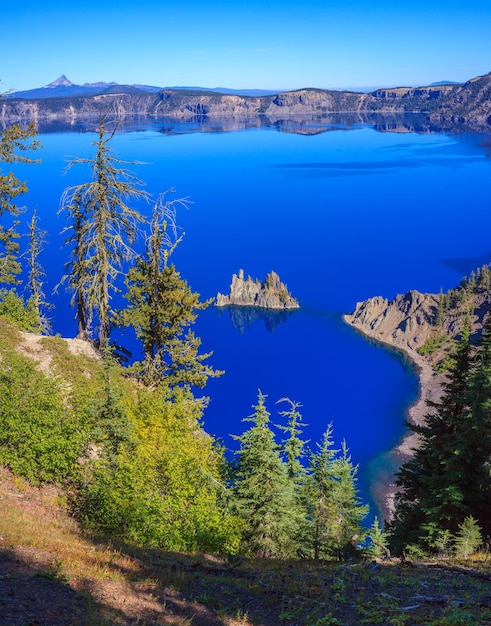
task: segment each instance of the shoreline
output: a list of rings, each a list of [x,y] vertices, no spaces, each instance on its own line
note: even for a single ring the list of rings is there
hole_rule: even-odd
[[[422,425],[428,412],[427,401],[437,402],[441,398],[444,375],[436,375],[430,362],[424,357],[410,347],[395,339],[390,342],[385,336],[382,340],[377,332],[352,322],[353,316],[349,314],[342,315],[343,321],[357,332],[369,339],[375,341],[379,344],[403,354],[408,360],[418,380],[418,395],[415,401],[407,407],[405,414],[408,422],[417,425]],[[401,465],[410,458],[418,443],[418,435],[408,430],[394,448],[382,453],[377,459],[384,461],[383,466],[376,473],[372,492],[372,496],[380,511],[382,518],[381,522],[388,521],[392,518],[395,507],[395,496],[397,492],[397,487],[395,483],[395,474]]]

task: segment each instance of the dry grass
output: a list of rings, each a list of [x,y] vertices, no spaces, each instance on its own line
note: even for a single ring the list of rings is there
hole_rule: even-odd
[[[37,557],[37,564],[51,568],[56,567],[58,574],[73,581],[88,579],[123,579],[126,572],[136,567],[129,558],[107,546],[97,546],[82,537],[75,522],[64,513],[64,500],[60,491],[53,487],[33,488],[23,479],[11,476],[3,470],[1,474],[0,493],[0,505],[4,514],[0,517],[0,534],[2,541],[0,545],[18,551],[21,545],[24,552],[29,552],[29,548],[35,548],[37,553],[46,555],[45,563]]]
[[[53,487],[34,488],[0,467],[0,624],[17,624],[105,626],[113,624],[167,624],[177,626],[243,626],[249,624],[260,626],[298,625],[311,626],[389,625],[398,626],[483,626],[491,623],[491,565],[484,554],[472,563],[472,567],[488,573],[489,580],[482,580],[458,573],[416,567],[408,568],[398,563],[322,563],[310,561],[267,561],[225,558],[207,555],[184,555],[120,545],[83,536],[75,523],[68,517],[62,492]]]

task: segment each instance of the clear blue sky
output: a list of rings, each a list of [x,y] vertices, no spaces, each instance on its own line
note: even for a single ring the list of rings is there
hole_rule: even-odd
[[[114,81],[118,83],[243,88],[288,89],[309,86],[323,88],[376,86],[421,85],[441,80],[462,81],[491,71],[491,0],[331,0],[161,0],[63,0],[3,0],[0,9],[0,90],[20,90],[43,86],[64,73],[73,83]]]

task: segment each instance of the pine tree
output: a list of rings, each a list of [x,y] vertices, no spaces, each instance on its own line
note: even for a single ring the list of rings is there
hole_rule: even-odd
[[[369,544],[366,550],[367,555],[374,558],[389,557],[390,559],[390,552],[388,546],[388,538],[387,533],[385,533],[380,525],[379,519],[376,515],[368,533]]]
[[[484,290],[488,291],[491,285],[490,274],[490,269],[488,265],[484,265],[481,269],[480,281],[479,282],[479,287]]]
[[[305,445],[309,442],[302,440],[303,427],[308,425],[303,421],[303,417],[299,410],[301,404],[288,398],[281,398],[277,403],[287,402],[291,407],[278,413],[287,419],[287,424],[276,424],[277,428],[286,433],[288,437],[282,441],[280,448],[280,454],[286,466],[287,474],[290,480],[296,505],[292,512],[292,521],[297,530],[294,536],[297,554],[303,557],[309,552],[309,524],[307,518],[309,504],[307,491],[308,475],[307,470],[302,460],[306,455]]]
[[[62,279],[74,293],[80,332],[85,332],[87,322],[95,311],[98,324],[98,344],[102,351],[109,345],[109,335],[113,312],[110,301],[112,292],[117,291],[116,280],[120,274],[123,261],[128,260],[134,256],[132,245],[135,239],[138,225],[142,218],[138,210],[129,205],[129,201],[147,200],[148,194],[140,188],[142,184],[132,173],[120,166],[129,164],[113,156],[110,144],[117,130],[106,131],[104,117],[100,121],[96,152],[93,158],[74,158],[69,164],[68,169],[77,164],[88,164],[92,171],[92,181],[67,188],[62,197],[60,210],[67,213],[72,234],[69,239],[73,247],[73,260],[69,268],[69,274]]]
[[[462,516],[462,487],[459,483],[458,475],[452,474],[451,461],[458,453],[458,434],[468,413],[467,389],[469,382],[472,352],[470,340],[470,322],[467,316],[449,373],[447,382],[443,384],[444,393],[439,403],[427,402],[432,412],[427,415],[425,426],[411,428],[422,437],[424,442],[421,448],[421,457],[426,456],[427,468],[422,468],[422,493],[419,500],[427,513],[427,520],[453,532],[456,530],[456,520]]]
[[[458,476],[463,496],[464,509],[466,513],[474,516],[486,535],[491,534],[491,474],[490,470],[491,456],[491,315],[488,311],[478,352],[470,374],[467,395],[469,408],[458,431],[454,454],[448,469]]]
[[[441,287],[439,295],[437,309],[435,313],[435,317],[434,324],[439,328],[441,328],[445,311],[444,298],[443,291]]]
[[[92,312],[87,303],[90,275],[88,270],[89,264],[87,255],[89,239],[88,232],[90,225],[81,197],[81,190],[66,190],[61,200],[62,210],[66,212],[67,219],[71,222],[63,231],[69,233],[65,241],[65,245],[70,247],[71,253],[71,260],[64,265],[66,273],[62,278],[57,288],[62,284],[66,284],[67,288],[71,293],[70,305],[76,308],[75,316],[77,323],[77,337],[85,340],[89,340],[89,331],[92,320]]]
[[[109,462],[113,462],[123,446],[131,446],[133,435],[133,426],[127,416],[127,412],[121,402],[122,394],[113,380],[118,366],[107,349],[103,354],[102,363],[102,369],[100,375],[100,383],[97,396],[93,400],[90,410],[91,420],[93,424],[92,435],[93,443],[102,448],[102,457]]]
[[[356,544],[361,540],[363,532],[363,521],[368,513],[369,507],[360,501],[357,486],[357,478],[358,466],[353,465],[345,440],[342,444],[342,455],[334,460],[334,485],[332,506],[334,517],[332,521],[332,529],[336,550],[340,557],[357,551]]]
[[[482,542],[482,537],[481,530],[475,518],[468,515],[460,525],[456,536],[455,547],[457,555],[466,558],[478,549]]]
[[[332,424],[329,424],[323,436],[322,442],[317,444],[318,452],[309,451],[309,465],[310,473],[307,485],[308,517],[311,526],[310,541],[315,560],[332,553],[330,530],[333,517],[332,509],[334,486],[334,460],[338,451],[333,448],[332,429]]]
[[[489,468],[491,456],[491,315],[487,316],[480,346],[472,359],[469,323],[465,325],[444,390],[444,395],[439,403],[429,404],[434,411],[428,415],[424,426],[410,426],[422,438],[413,458],[402,466],[398,474],[398,484],[402,489],[396,499],[396,512],[392,526],[394,546],[400,550],[408,543],[419,543],[425,535],[431,548],[434,537],[446,532],[455,534],[463,521],[472,515],[488,535],[491,531],[491,478]]]
[[[39,261],[39,256],[43,249],[44,243],[46,239],[47,232],[40,229],[38,223],[39,219],[35,209],[28,225],[28,230],[29,246],[26,254],[27,258],[28,271],[27,286],[38,320],[38,330],[45,333],[49,331],[50,327],[49,321],[44,311],[51,306],[46,302],[43,288],[45,274],[44,270]]]
[[[353,465],[344,441],[341,452],[333,448],[332,431],[332,424],[329,424],[323,436],[322,442],[317,444],[318,452],[310,452],[309,464],[310,472],[309,481],[307,485],[309,505],[308,514],[311,542],[315,559],[326,557],[343,558],[346,554],[356,550],[356,544],[363,534],[362,523],[368,511],[368,506],[362,504],[359,498],[356,483],[357,467]]]
[[[274,434],[270,427],[270,415],[265,406],[265,397],[260,391],[254,414],[244,420],[253,424],[251,428],[236,438],[240,443],[234,470],[233,491],[239,515],[243,518],[245,527],[244,532],[245,548],[249,554],[265,557],[279,557],[292,555],[295,547],[293,540],[296,533],[293,513],[296,506],[291,482],[288,477],[287,469],[280,457]]]
[[[282,398],[276,403],[286,402],[290,405],[290,409],[278,412],[280,415],[287,418],[287,425],[279,424],[276,426],[288,435],[287,439],[282,442],[282,450],[286,463],[288,475],[290,479],[297,483],[301,483],[305,477],[305,469],[301,462],[301,460],[305,454],[304,449],[307,442],[299,438],[303,431],[303,427],[308,425],[303,422],[303,416],[298,410],[301,404],[288,398]]]
[[[391,525],[393,546],[399,551],[408,543],[417,543],[422,535],[422,526],[430,526],[455,533],[458,523],[465,517],[464,488],[461,478],[461,472],[454,462],[459,454],[459,433],[468,412],[468,400],[467,393],[471,364],[470,326],[467,318],[450,368],[447,381],[443,386],[444,392],[440,401],[427,403],[431,411],[427,414],[423,425],[406,424],[412,431],[418,434],[420,441],[413,457],[402,465],[397,475],[397,484],[401,489],[396,497],[396,509],[394,519]]]
[[[3,172],[0,168],[0,283],[11,284],[19,284],[18,276],[21,271],[21,266],[18,256],[20,247],[18,240],[20,236],[17,230],[19,223],[17,218],[20,214],[22,209],[16,203],[18,198],[27,192],[27,186],[25,181],[21,181],[11,172]],[[0,163],[33,163],[38,162],[23,154],[28,150],[37,150],[41,144],[32,138],[36,135],[35,123],[31,122],[26,128],[22,128],[19,124],[15,124],[0,132]]]
[[[169,229],[175,233],[175,202],[165,202],[162,196],[154,206],[150,234],[148,238],[146,254],[137,258],[135,265],[128,270],[126,281],[128,307],[118,315],[118,324],[125,326],[132,326],[143,346],[144,360],[134,364],[133,369],[142,381],[149,385],[155,385],[163,382],[171,387],[180,384],[189,384],[204,388],[208,378],[223,374],[203,362],[213,353],[199,354],[201,342],[190,329],[197,316],[197,312],[209,306],[211,301],[199,302],[199,294],[193,292],[177,271],[174,265],[169,263],[170,255],[181,239],[168,233]]]

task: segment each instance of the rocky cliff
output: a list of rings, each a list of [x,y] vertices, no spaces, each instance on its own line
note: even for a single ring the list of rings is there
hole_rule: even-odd
[[[444,294],[424,294],[414,290],[389,300],[379,296],[357,303],[354,312],[344,316],[344,320],[367,337],[404,353],[416,367],[419,380],[419,395],[417,401],[408,409],[407,420],[415,424],[423,424],[429,409],[428,402],[438,402],[442,393],[442,385],[446,379],[446,369],[449,352],[453,349],[453,341],[460,333],[467,317],[469,317],[474,342],[481,333],[485,317],[491,308],[491,266],[485,266],[467,278],[463,279],[460,285]],[[394,473],[403,461],[410,457],[418,444],[418,437],[415,433],[407,435],[395,449],[385,455],[385,463],[388,469],[380,471],[374,495],[384,518],[390,519],[394,511],[394,499],[397,488],[394,481]]]
[[[311,117],[321,118],[334,113],[364,114],[383,113],[424,113],[428,120],[444,129],[458,124],[464,129],[489,131],[491,127],[491,73],[474,79],[462,84],[458,84],[411,88],[380,89],[368,94],[344,91],[333,91],[318,89],[303,89],[271,95],[253,97],[212,92],[172,89],[164,89],[156,93],[139,92],[129,93],[120,86],[105,89],[102,93],[80,97],[57,97],[40,99],[4,98],[0,101],[0,122],[5,123],[34,121],[39,122],[58,121],[83,123],[92,120],[97,120],[101,112],[111,111],[120,118],[168,118],[182,120],[201,118],[264,119],[271,123],[275,121]]]
[[[481,332],[486,314],[491,307],[490,266],[483,266],[472,279],[465,278],[457,288],[449,290],[446,294],[424,294],[414,290],[389,300],[379,296],[357,303],[354,312],[344,316],[346,322],[371,338],[407,352],[422,351],[428,353],[428,360],[434,365],[443,358],[451,340],[458,337],[468,314],[470,321],[472,334],[477,337]],[[435,348],[429,352],[423,347],[436,338]]]
[[[416,366],[420,382],[420,394],[418,402],[409,409],[409,420],[415,423],[422,423],[428,410],[427,401],[438,401],[445,376],[447,359],[454,346],[454,339],[458,338],[467,319],[470,321],[472,341],[476,342],[482,330],[485,318],[491,308],[491,266],[483,266],[468,278],[464,278],[459,286],[441,294],[424,294],[414,290],[389,300],[379,296],[357,303],[354,312],[343,317],[346,322],[368,337],[405,353]],[[416,441],[414,436],[406,439],[398,449],[404,454],[409,454]]]
[[[241,268],[238,273],[233,275],[228,296],[218,293],[216,300],[216,306],[250,306],[276,310],[293,309],[299,308],[299,303],[290,294],[286,286],[280,280],[279,276],[273,271],[268,274],[264,282],[261,282],[250,277],[244,278],[244,272]]]
[[[432,294],[423,294],[416,291],[411,291],[403,295],[398,295],[391,301],[379,296],[357,303],[354,313],[344,316],[345,321],[369,336],[382,342],[404,350],[416,350],[426,343],[431,337],[434,332],[434,322],[438,305],[439,296]]]

